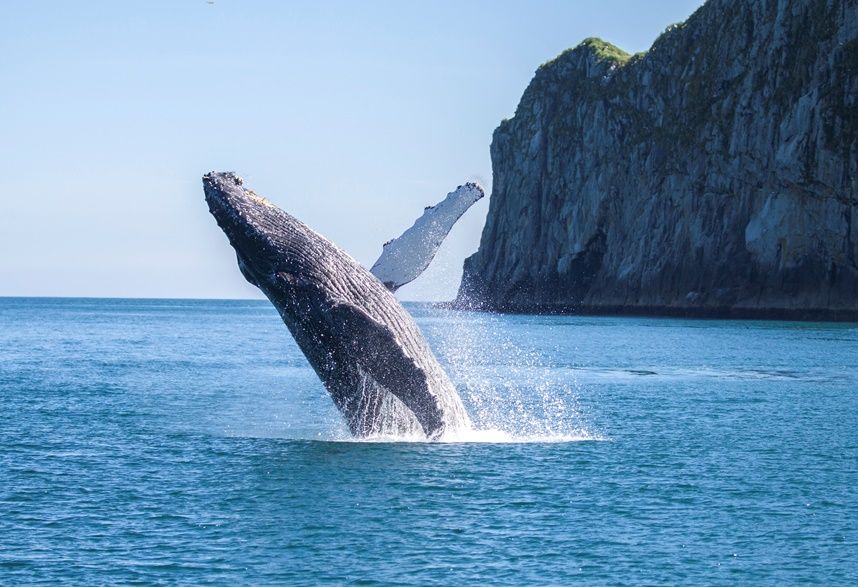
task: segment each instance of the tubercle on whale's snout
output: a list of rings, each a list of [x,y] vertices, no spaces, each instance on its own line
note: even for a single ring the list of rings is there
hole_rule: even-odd
[[[237,196],[244,192],[243,183],[243,179],[239,176],[232,172],[209,172],[203,176],[202,180],[204,189],[205,198],[211,209],[214,204],[220,207],[234,207],[235,202],[230,201]]]
[[[217,183],[231,183],[239,187],[242,187],[244,182],[243,178],[235,173],[230,171],[226,172],[219,172],[211,171],[203,175],[203,181],[204,185],[213,185]]]
[[[209,172],[202,177],[205,199],[210,212],[215,218],[218,224],[231,239],[240,235],[249,236],[253,228],[253,218],[260,203],[269,204],[244,187],[243,179],[233,172]]]
[[[231,216],[244,217],[247,213],[252,212],[254,216],[259,210],[267,208],[275,208],[271,202],[244,187],[244,179],[233,172],[209,172],[202,177],[206,200],[212,213],[216,215],[224,212]]]

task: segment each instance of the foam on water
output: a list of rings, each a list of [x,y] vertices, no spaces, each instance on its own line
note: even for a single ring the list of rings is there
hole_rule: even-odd
[[[479,443],[502,444],[545,443],[557,443],[591,441],[603,441],[608,439],[583,431],[579,434],[555,434],[515,435],[503,430],[493,429],[486,429],[482,430],[470,429],[456,432],[441,438],[438,442],[447,443]]]
[[[558,443],[594,441],[604,441],[609,439],[587,433],[578,434],[514,435],[502,430],[494,429],[466,429],[447,434],[438,439],[431,440],[421,435],[398,436],[392,435],[374,435],[362,438],[357,438],[349,436],[336,437],[326,440],[330,442],[390,443],[429,443],[452,444],[517,444],[540,443]]]

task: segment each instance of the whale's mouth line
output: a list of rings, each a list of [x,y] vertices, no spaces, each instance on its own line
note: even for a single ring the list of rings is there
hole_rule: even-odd
[[[219,174],[209,173],[203,177],[205,198],[211,212],[219,226],[226,235],[236,254],[237,263],[242,274],[248,282],[262,289],[261,285],[273,273],[273,269],[269,271],[261,270],[254,258],[264,256],[263,248],[268,248],[262,244],[266,239],[259,227],[254,224],[252,217],[254,210],[253,202],[273,208],[272,204],[252,193],[244,187],[242,178],[233,174],[229,174],[226,181],[230,180],[238,190],[225,191],[217,185],[225,180]],[[259,260],[265,262],[273,268],[274,264],[268,258]],[[270,242],[264,244],[270,246]]]

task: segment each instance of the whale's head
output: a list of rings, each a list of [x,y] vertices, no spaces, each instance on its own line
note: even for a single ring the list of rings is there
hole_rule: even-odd
[[[210,211],[236,251],[239,268],[246,279],[269,295],[279,273],[289,270],[288,265],[293,256],[283,254],[297,246],[291,224],[297,221],[252,191],[245,188],[241,177],[231,172],[210,172],[203,177],[205,197]]]
[[[247,281],[259,288],[274,304],[290,327],[306,319],[308,314],[330,305],[340,298],[350,299],[358,264],[345,252],[286,212],[245,187],[242,178],[231,172],[210,172],[203,177],[205,197],[210,211],[234,248],[240,270]],[[363,278],[373,282],[378,281],[361,269]]]

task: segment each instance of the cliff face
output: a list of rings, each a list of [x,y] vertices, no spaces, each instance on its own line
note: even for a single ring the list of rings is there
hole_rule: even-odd
[[[496,128],[491,146],[494,178],[490,209],[478,252],[467,259],[457,304],[496,310],[671,313],[710,315],[858,318],[858,0],[709,0],[684,23],[669,28],[644,55],[631,56],[604,42],[591,38],[538,68],[513,117]]]

